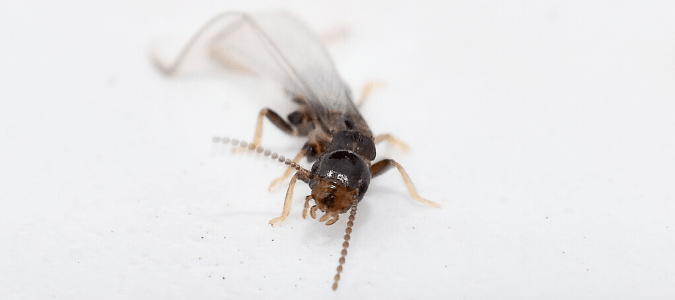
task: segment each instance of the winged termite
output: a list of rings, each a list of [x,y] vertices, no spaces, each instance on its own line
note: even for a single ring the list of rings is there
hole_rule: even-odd
[[[408,147],[389,134],[374,136],[352,99],[351,93],[338,74],[332,60],[320,40],[295,18],[287,13],[276,13],[255,15],[233,12],[228,12],[217,16],[210,21],[192,38],[172,64],[166,65],[154,60],[159,69],[168,75],[174,74],[189,51],[217,23],[228,20],[227,25],[217,29],[207,42],[209,54],[217,61],[230,67],[271,78],[283,86],[296,109],[285,119],[269,108],[262,109],[258,116],[254,139],[251,144],[228,139],[214,138],[214,141],[228,143],[262,153],[289,165],[287,172],[273,183],[271,187],[291,177],[281,216],[270,220],[271,225],[282,222],[289,214],[293,197],[293,189],[298,179],[309,184],[312,193],[305,197],[303,217],[317,218],[317,210],[324,213],[318,220],[328,225],[334,224],[342,213],[350,212],[341,255],[332,287],[336,290],[343,267],[358,204],[363,198],[372,179],[395,167],[401,175],[408,191],[414,200],[439,208],[437,203],[422,198],[416,191],[409,177],[401,165],[392,159],[385,159],[375,162],[377,143],[388,142],[398,146]],[[260,147],[263,119],[268,120],[278,128],[289,135],[307,138],[306,142],[293,160]],[[305,169],[299,164],[303,156],[314,163],[310,169]],[[369,94],[371,86],[364,88],[363,94]]]

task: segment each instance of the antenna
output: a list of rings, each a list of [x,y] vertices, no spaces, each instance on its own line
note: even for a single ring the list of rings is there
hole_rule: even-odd
[[[332,290],[336,290],[338,286],[338,282],[340,279],[340,274],[343,270],[343,265],[346,260],[346,256],[348,252],[347,249],[349,246],[350,235],[352,231],[353,223],[355,219],[355,215],[357,210],[357,206],[358,205],[354,204],[351,209],[349,219],[347,223],[346,233],[344,237],[343,248],[341,252],[341,256],[339,260],[339,264],[337,268],[337,272],[334,278],[334,282],[332,286]]]
[[[302,173],[300,174],[309,178],[314,178],[315,176],[309,171],[298,164],[292,161],[291,159],[265,148],[249,143],[245,141],[241,141],[237,139],[231,139],[227,137],[219,137],[215,136],[217,137],[213,137],[213,142],[216,143],[229,144],[234,147],[238,147],[245,148],[250,151],[254,151],[258,154],[262,154],[287,165],[292,168],[293,168]]]
[[[270,150],[247,142],[236,139],[231,139],[227,137],[214,137],[212,142],[216,143],[229,144],[234,147],[238,147],[246,149],[250,151],[254,151],[258,154],[262,154],[294,168],[303,176],[307,178],[316,178],[317,176],[286,157]],[[332,287],[333,291],[337,289],[343,267],[346,261],[346,256],[348,253],[349,242],[351,238],[352,229],[354,222],[357,209],[356,202],[351,207],[351,208],[344,237],[344,241],[342,245],[341,257],[339,259],[339,263]],[[309,206],[310,195],[306,199],[305,206],[303,212],[303,218],[306,217]],[[311,217],[316,218],[316,205],[310,211]],[[327,213],[319,221],[326,221],[329,217],[334,216]],[[332,224],[336,221],[333,221],[327,226]]]

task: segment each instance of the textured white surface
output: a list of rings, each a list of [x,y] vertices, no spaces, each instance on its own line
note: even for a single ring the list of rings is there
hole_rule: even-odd
[[[233,7],[221,1],[200,3],[167,1],[139,5],[134,1],[59,3],[11,2],[0,9],[0,241],[0,293],[4,299],[460,299],[671,299],[675,294],[675,104],[675,3],[652,1],[569,3],[557,1],[522,2],[509,5],[496,1],[445,4],[344,1],[308,5],[296,1],[283,7],[261,3]],[[392,172],[374,180],[358,212],[350,249],[339,291],[330,289],[342,241],[346,217],[331,228],[299,216],[307,186],[296,188],[296,203],[286,223],[272,229],[266,222],[280,213],[285,187],[268,194],[266,187],[284,168],[263,158],[214,150],[209,142],[214,134],[251,139],[257,112],[266,105],[285,111],[278,92],[250,78],[195,70],[169,80],[157,74],[147,55],[160,39],[173,43],[162,50],[174,51],[208,18],[225,10],[255,11],[266,8],[284,8],[298,15],[319,32],[348,25],[352,36],[329,46],[341,74],[356,93],[367,80],[385,80],[387,87],[376,92],[362,111],[375,133],[391,132],[413,146],[408,154],[384,145],[377,156],[395,158],[405,166],[423,196],[443,204],[440,210],[420,205],[408,198],[399,176]],[[292,156],[303,140],[288,138],[267,124],[263,145]]]

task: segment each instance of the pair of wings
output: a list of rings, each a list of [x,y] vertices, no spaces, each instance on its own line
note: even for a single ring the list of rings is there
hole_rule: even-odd
[[[351,98],[351,93],[338,74],[333,62],[321,41],[303,24],[290,14],[282,12],[250,15],[230,12],[216,17],[211,21],[227,21],[227,25],[221,29],[211,38],[210,47],[211,55],[231,62],[261,76],[269,77],[283,85],[285,89],[294,96],[306,101],[313,111],[317,122],[325,129],[337,129],[335,120],[340,119],[349,114],[359,115],[356,107]]]

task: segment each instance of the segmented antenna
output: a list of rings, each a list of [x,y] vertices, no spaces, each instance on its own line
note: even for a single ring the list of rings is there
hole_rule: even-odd
[[[247,150],[268,156],[293,168],[294,168],[308,178],[314,178],[316,175],[305,169],[288,158],[284,156],[265,148],[251,144],[245,141],[241,141],[237,139],[231,139],[227,137],[214,137],[212,142],[216,143],[229,144],[235,147],[247,148]],[[346,256],[348,253],[347,249],[349,246],[350,236],[354,222],[357,209],[356,203],[351,208],[345,232],[343,246],[339,263],[332,287],[333,290],[336,290],[338,286],[338,282],[340,279],[340,275],[343,270],[343,266],[346,261]],[[307,211],[309,198],[308,198],[305,205],[305,210],[303,213],[303,217],[305,217]],[[312,216],[315,217],[314,211],[312,211]]]
[[[347,223],[346,233],[344,237],[343,248],[341,252],[341,256],[339,260],[339,264],[337,268],[337,272],[334,278],[334,282],[332,286],[332,290],[336,290],[338,286],[338,282],[340,279],[340,274],[343,270],[343,265],[346,260],[346,256],[348,252],[347,249],[349,246],[350,235],[352,231],[353,223],[355,219],[356,209],[357,211],[357,206],[353,205],[350,212],[349,220]]]
[[[231,139],[227,137],[216,137],[212,138],[214,143],[230,144],[234,147],[238,147],[245,148],[250,151],[254,151],[258,154],[262,154],[287,165],[292,168],[294,168],[308,178],[313,178],[314,176],[309,171],[298,164],[292,161],[291,159],[265,148],[249,143],[245,141],[241,141],[237,139]]]

